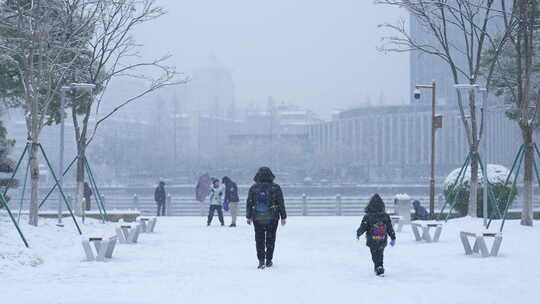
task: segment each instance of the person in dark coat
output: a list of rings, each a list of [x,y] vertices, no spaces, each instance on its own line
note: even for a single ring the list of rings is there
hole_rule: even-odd
[[[231,217],[231,223],[229,227],[236,227],[236,222],[238,211],[239,198],[238,193],[238,185],[227,176],[222,178],[222,182],[225,187],[225,191],[224,204],[228,204]]]
[[[85,181],[84,186],[83,194],[85,201],[85,209],[86,211],[90,211],[91,209],[91,197],[93,193],[87,181],[86,183]]]
[[[157,204],[157,216],[165,216],[166,193],[166,192],[164,187],[166,182],[160,181],[158,186],[155,190],[154,197]]]
[[[385,206],[381,197],[377,194],[373,195],[365,209],[366,213],[362,220],[361,224],[357,231],[357,239],[359,239],[362,234],[366,233],[366,244],[370,249],[374,265],[375,273],[378,275],[383,275],[384,273],[383,261],[384,257],[384,250],[387,245],[388,235],[391,239],[390,245],[394,246],[395,244],[396,236],[389,216],[385,211]]]
[[[275,246],[277,228],[280,220],[282,225],[285,225],[287,216],[285,207],[283,194],[280,186],[274,182],[275,177],[269,167],[261,167],[258,171],[254,178],[255,184],[250,187],[247,200],[246,209],[246,216],[248,225],[254,224],[257,257],[259,261],[259,270],[273,265],[273,257]]]
[[[417,220],[428,220],[428,213],[426,209],[422,206],[421,205],[420,201],[416,200],[414,202],[413,200],[413,205],[415,213],[414,214],[414,219]]]

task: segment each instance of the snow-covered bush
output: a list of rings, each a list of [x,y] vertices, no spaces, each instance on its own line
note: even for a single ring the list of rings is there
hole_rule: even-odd
[[[449,203],[456,202],[454,209],[462,216],[467,215],[470,190],[470,185],[471,171],[469,166],[465,172],[461,182],[456,183],[461,168],[457,168],[450,173],[445,180],[443,189],[445,198]],[[510,172],[506,167],[499,165],[489,164],[487,168],[489,181],[492,186],[492,190],[495,198],[499,200],[498,205],[501,212],[506,208],[506,203],[511,191],[513,176],[511,177],[508,185],[506,187],[504,184]],[[479,186],[477,196],[477,213],[479,217],[483,217],[483,175],[480,169],[478,173],[479,180],[478,184]],[[494,211],[491,202],[488,206],[488,215],[492,215]],[[517,194],[517,190],[514,190],[513,199]],[[455,189],[451,190],[455,183]]]

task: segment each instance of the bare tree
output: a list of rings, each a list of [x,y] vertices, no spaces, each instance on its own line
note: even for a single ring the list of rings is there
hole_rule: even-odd
[[[80,198],[85,180],[84,159],[87,148],[95,136],[100,125],[122,108],[148,94],[168,86],[181,84],[186,82],[185,78],[178,79],[179,75],[173,67],[165,65],[170,56],[165,56],[147,61],[140,58],[138,50],[140,46],[135,41],[132,36],[138,26],[158,18],[165,14],[164,9],[156,5],[156,0],[122,0],[116,1],[98,0],[91,4],[97,11],[95,18],[93,34],[87,45],[86,58],[81,64],[81,72],[73,77],[74,82],[84,82],[97,85],[93,97],[86,94],[76,95],[70,106],[74,125],[78,157],[76,178],[77,188],[75,197],[77,206],[76,210],[80,213],[81,202]],[[111,111],[104,113],[100,110],[104,99],[104,95],[111,81],[123,78],[133,78],[144,81],[148,86],[133,88],[131,97],[123,101]],[[92,115],[95,123],[90,125]]]
[[[0,1],[0,50],[4,53],[1,60],[16,69],[17,73],[15,80],[21,91],[19,98],[25,111],[28,141],[30,145],[29,158],[31,169],[31,190],[29,224],[37,226],[38,222],[38,203],[39,165],[37,155],[39,147],[39,139],[42,128],[55,120],[51,110],[51,104],[58,99],[60,88],[69,74],[82,50],[80,46],[87,32],[88,22],[93,13],[91,11],[75,10],[70,9],[79,0],[23,0],[17,1]],[[71,31],[67,32],[68,27]]]
[[[452,79],[455,84],[464,83],[476,85],[482,80],[482,64],[485,48],[503,43],[504,39],[498,40],[494,38],[493,32],[494,16],[497,11],[494,5],[495,0],[376,0],[376,3],[405,8],[429,38],[427,41],[411,36],[406,23],[402,20],[396,24],[383,24],[382,26],[398,34],[385,38],[382,50],[401,52],[415,51],[438,57],[448,64]],[[477,156],[479,145],[483,131],[483,114],[477,115],[476,97],[474,89],[469,91],[467,109],[461,92],[457,90],[457,101],[461,119],[465,129],[468,142],[469,150],[473,156]],[[479,163],[477,157],[473,157],[471,163],[471,179],[468,215],[477,217],[477,196]],[[490,72],[483,80],[489,89]],[[493,49],[499,50],[499,46]]]
[[[523,183],[524,187],[521,225],[533,226],[533,186],[532,188],[534,159],[533,132],[538,126],[538,112],[540,108],[540,58],[536,55],[539,49],[538,24],[536,20],[539,15],[538,4],[536,0],[515,0],[513,1],[501,1],[500,14],[504,28],[504,36],[506,37],[498,55],[495,49],[491,49],[487,51],[489,65],[495,63],[493,77],[493,86],[497,95],[504,97],[507,103],[515,104],[516,108],[507,113],[511,119],[515,120],[519,126],[525,146]],[[507,7],[506,2],[512,2]]]

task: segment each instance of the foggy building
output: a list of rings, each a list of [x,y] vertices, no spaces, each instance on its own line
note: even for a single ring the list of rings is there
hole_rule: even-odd
[[[308,134],[309,126],[322,121],[311,110],[285,103],[276,106],[270,102],[266,111],[249,111],[245,119],[238,123],[229,138],[229,145],[236,155],[231,157],[241,157],[244,163],[244,168],[252,170],[257,167],[264,165],[271,166],[280,176],[284,180],[300,180],[305,177],[304,169],[310,160],[309,155],[312,155],[313,149]]]
[[[203,116],[197,117],[194,131],[196,132],[196,151],[198,168],[215,169],[221,169],[224,165],[226,157],[225,155],[230,135],[238,124],[238,122],[233,120],[222,117],[205,115]]]
[[[95,171],[99,172],[100,182],[110,184],[120,181],[124,183],[133,184],[138,184],[143,181],[150,182],[155,179],[154,170],[159,167],[160,160],[164,157],[164,152],[155,141],[149,141],[150,138],[156,138],[152,125],[149,121],[135,118],[111,118],[104,123],[104,128],[101,133],[89,147],[87,154],[90,161]]]
[[[218,117],[226,117],[234,120],[236,114],[235,89],[231,71],[217,60],[216,56],[210,56],[207,64],[194,70],[191,75],[191,79],[186,86],[186,98],[187,110],[190,112],[200,113],[202,115],[208,115]]]
[[[337,118],[327,122],[312,125],[309,130],[309,137],[315,148],[315,152],[321,160],[320,170],[326,170],[335,174],[340,178],[366,182],[381,181],[412,181],[427,180],[429,175],[431,148],[431,106],[426,105],[408,106],[361,107],[341,112]],[[436,110],[444,116],[442,129],[438,129],[436,136],[436,172],[439,177],[439,181],[452,170],[462,166],[468,152],[467,140],[459,112],[454,108],[441,106]],[[521,141],[518,128],[514,121],[509,120],[503,112],[489,112],[487,127],[487,138],[489,146],[487,156],[489,163],[501,164],[510,168]]]
[[[153,156],[160,151],[153,145],[149,145],[147,139],[152,137],[150,123],[139,118],[127,118],[114,116],[104,122],[101,128],[97,131],[97,135],[89,145],[86,154],[92,168],[100,183],[110,183],[116,180],[125,180],[128,176],[132,181],[147,177],[155,164]],[[26,124],[19,109],[13,109],[2,117],[8,132],[8,137],[16,140],[11,156],[12,159],[17,160],[23,151],[26,144],[27,133]],[[39,139],[55,171],[58,169],[60,150],[60,125],[51,125],[43,128]],[[64,169],[77,156],[77,152],[73,122],[69,115],[65,121],[64,146]],[[74,181],[75,168],[72,168],[65,180],[66,185],[71,185]],[[26,163],[24,162],[16,177],[23,179]],[[93,126],[96,119],[90,119],[89,128],[89,136],[93,135]],[[40,163],[43,168],[44,172],[48,171],[45,160],[40,156]],[[52,179],[43,178],[44,184],[52,183]],[[48,177],[48,173],[43,175]]]
[[[249,111],[243,121],[238,125],[231,137],[232,141],[240,141],[244,139],[254,138],[258,138],[263,141],[268,141],[275,137],[298,139],[307,137],[307,126],[321,121],[313,111],[293,105],[283,103],[277,106],[273,105],[265,111]]]
[[[442,104],[447,104],[451,106],[457,106],[457,94],[454,85],[454,81],[449,64],[437,56],[418,51],[414,50],[409,52],[410,78],[410,92],[409,96],[411,104],[420,103],[431,103],[431,93],[425,95],[419,100],[414,99],[412,93],[416,85],[423,84],[430,84],[434,80],[437,86],[437,103]],[[448,39],[452,45],[452,58],[457,66],[462,68],[464,71],[468,71],[468,64],[467,57],[464,51],[466,48],[462,30],[448,21],[447,28]],[[432,45],[439,49],[439,43],[433,35],[431,29],[425,27],[412,15],[409,16],[409,32],[412,39],[423,45]],[[496,20],[492,18],[489,22],[487,31],[494,37],[500,29],[494,24]],[[468,83],[468,79],[462,74],[458,73],[459,83]],[[495,7],[500,4],[494,4]]]
[[[410,72],[410,92],[409,96],[411,105],[420,103],[431,104],[431,92],[427,92],[420,100],[414,99],[413,94],[416,85],[425,84],[431,84],[432,80],[436,82],[436,96],[438,104],[446,104],[454,106],[457,95],[454,87],[454,83],[448,63],[437,56],[421,52],[421,51],[414,50],[409,52]],[[425,29],[419,21],[412,15],[410,17],[410,35],[414,40],[424,44],[429,44],[436,45],[438,43],[432,35],[429,29]],[[449,39],[459,42],[461,37],[457,37],[460,34],[457,28],[449,26],[448,30],[450,37],[455,37],[457,39]],[[462,66],[467,62],[465,56],[455,56],[457,61],[457,65]]]

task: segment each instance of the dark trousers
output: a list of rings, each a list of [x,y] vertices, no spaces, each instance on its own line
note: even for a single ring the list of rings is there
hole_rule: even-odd
[[[157,216],[165,216],[165,213],[166,209],[165,211],[166,206],[165,202],[157,202]]]
[[[86,211],[90,211],[91,209],[91,198],[92,197],[89,196],[85,197],[85,209]]]
[[[257,253],[257,257],[259,261],[272,260],[275,246],[276,237],[276,233],[278,225],[278,220],[268,224],[261,224],[254,221],[255,236]]]
[[[216,209],[218,213],[218,217],[221,224],[224,225],[224,223],[223,210],[221,205],[210,205],[209,210],[207,223],[210,224],[212,222],[215,211]]]
[[[376,268],[380,266],[382,267],[383,266],[384,252],[384,246],[371,246],[373,247],[369,247],[371,252],[372,258],[374,265],[375,269]]]

